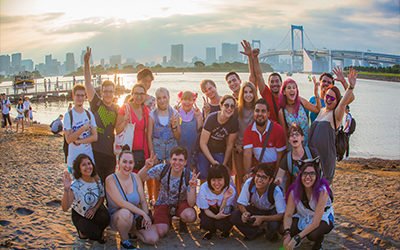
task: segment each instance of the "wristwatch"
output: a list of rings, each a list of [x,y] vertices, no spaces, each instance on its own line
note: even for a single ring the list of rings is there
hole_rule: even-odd
[[[293,238],[295,241],[296,242],[295,247],[298,247],[301,243],[301,238],[298,234],[293,237]]]

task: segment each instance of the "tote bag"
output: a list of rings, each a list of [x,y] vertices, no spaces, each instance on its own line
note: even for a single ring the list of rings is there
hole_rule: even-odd
[[[129,123],[126,125],[123,131],[115,136],[114,147],[114,154],[117,155],[122,151],[122,147],[125,145],[129,145],[130,150],[132,150],[135,127],[135,124],[132,124],[131,114],[130,109],[130,105],[126,103],[125,108],[126,108],[125,112],[128,112],[130,119]]]

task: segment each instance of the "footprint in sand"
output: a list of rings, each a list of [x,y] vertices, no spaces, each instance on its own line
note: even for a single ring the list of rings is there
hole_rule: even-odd
[[[46,206],[55,207],[59,207],[61,205],[61,201],[57,199],[50,201],[46,203]]]
[[[6,220],[0,220],[0,225],[3,226],[9,226],[7,225],[11,224],[11,222]]]
[[[23,215],[29,215],[33,213],[34,211],[31,210],[26,208],[17,208],[16,211],[17,214],[25,216]]]

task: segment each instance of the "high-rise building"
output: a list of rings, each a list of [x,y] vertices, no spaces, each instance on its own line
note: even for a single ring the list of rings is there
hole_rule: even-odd
[[[162,63],[163,66],[167,65],[167,56],[163,56]]]
[[[110,58],[110,65],[111,67],[115,67],[117,65],[119,67],[121,67],[122,62],[122,58],[121,55],[112,55]]]
[[[10,73],[10,56],[8,55],[1,55],[0,58],[0,74],[5,75],[11,74]]]
[[[22,60],[21,63],[21,70],[29,71],[33,71],[34,64],[33,60],[29,59],[24,59],[26,60]]]
[[[52,55],[51,54],[49,55],[45,55],[45,62],[46,66],[51,66],[52,60]]]
[[[66,53],[65,69],[66,73],[69,73],[75,71],[75,66],[74,53],[70,52],[68,53]]]
[[[105,65],[105,60],[103,57],[100,61],[101,66],[104,67]]]
[[[184,48],[183,44],[177,44],[175,45],[171,45],[171,58],[170,62],[172,66],[182,66],[184,61]]]
[[[238,62],[240,61],[238,48],[238,44],[222,43],[222,49],[221,62]]]
[[[12,72],[16,72],[14,73],[21,71],[21,64],[22,54],[20,53],[15,53],[11,55],[12,60],[11,62]]]
[[[206,64],[209,65],[210,65],[216,62],[216,48],[214,47],[208,47],[210,48],[206,48]]]

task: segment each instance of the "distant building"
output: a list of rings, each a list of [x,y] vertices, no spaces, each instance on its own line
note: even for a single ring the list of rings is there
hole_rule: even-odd
[[[182,66],[184,63],[184,48],[183,44],[178,44],[176,45],[171,45],[171,57],[170,64],[173,66]]]
[[[163,56],[162,59],[162,66],[166,66],[167,64],[167,56]]]
[[[221,63],[228,62],[237,62],[241,61],[239,57],[238,44],[222,43],[222,47]]]
[[[22,54],[20,53],[15,53],[11,55],[12,60],[11,63],[12,72],[15,73],[19,72],[20,70],[21,72],[21,64]]]
[[[21,70],[29,71],[33,71],[34,67],[34,63],[33,60],[29,59],[24,59],[26,60],[22,60],[21,63]]]
[[[206,48],[206,64],[209,65],[210,65],[216,62],[216,48],[214,47],[208,47],[210,48]]]
[[[70,52],[68,53],[66,53],[65,69],[65,73],[70,73],[74,71],[75,71],[75,66],[74,53]]]
[[[0,74],[5,75],[11,74],[10,73],[10,56],[8,55],[1,55],[0,58]]]
[[[121,67],[122,62],[122,58],[121,55],[112,55],[110,58],[110,65],[111,67],[115,67],[117,65],[119,67]]]
[[[105,65],[105,60],[103,57],[100,61],[101,66],[104,67]]]

